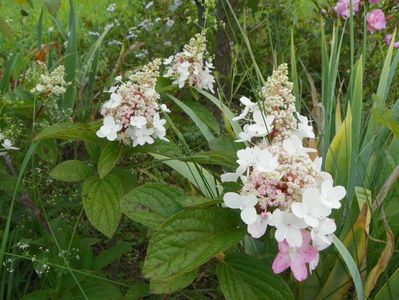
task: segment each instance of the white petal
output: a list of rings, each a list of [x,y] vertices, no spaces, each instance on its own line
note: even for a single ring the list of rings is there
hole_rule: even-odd
[[[254,223],[257,219],[257,213],[255,208],[253,207],[247,207],[241,211],[241,218],[246,224],[250,224]]]
[[[331,197],[338,201],[344,198],[346,194],[346,191],[344,187],[342,186],[337,186],[333,188],[332,191]]]
[[[280,242],[284,240],[286,238],[288,229],[286,226],[281,226],[277,228],[275,233],[275,237],[278,242]]]
[[[230,192],[229,192],[225,194],[223,198],[225,205],[230,208],[237,209],[241,207],[243,203],[243,201],[240,195],[236,193]]]
[[[291,206],[291,210],[293,214],[299,218],[303,218],[304,216],[304,211],[302,203],[295,202],[297,203],[292,203]]]
[[[307,225],[315,228],[319,226],[319,220],[316,218],[312,216],[308,215],[304,215],[304,220],[306,224]]]
[[[252,194],[248,195],[242,196],[244,206],[247,207],[251,207],[255,206],[258,202],[258,200],[256,196]]]
[[[267,222],[263,221],[261,217],[259,215],[257,221],[252,224],[250,224],[247,226],[247,230],[250,235],[254,238],[259,238],[265,234],[267,227]]]
[[[290,227],[289,226],[286,238],[287,243],[293,247],[300,247],[302,244],[303,238],[302,240],[302,235],[301,230]]]

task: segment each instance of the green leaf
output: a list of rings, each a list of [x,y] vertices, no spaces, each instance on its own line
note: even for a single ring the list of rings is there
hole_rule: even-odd
[[[203,206],[209,206],[219,204],[221,203],[221,200],[217,200],[195,195],[185,195],[177,199],[177,200],[183,207],[188,208],[186,207]]]
[[[156,294],[169,294],[182,289],[186,287],[192,283],[198,275],[198,268],[190,272],[179,276],[167,278],[168,279],[163,279],[155,278],[150,280],[150,292]]]
[[[64,65],[65,67],[65,79],[69,84],[66,90],[65,94],[63,98],[63,108],[72,109],[74,106],[76,98],[76,91],[77,89],[76,84],[77,78],[78,56],[77,37],[76,28],[76,24],[74,8],[72,0],[70,0],[69,3],[70,7],[69,16],[69,32],[66,50],[65,51]]]
[[[118,243],[110,248],[103,251],[94,259],[93,268],[95,270],[100,270],[113,262],[129,251],[132,247],[132,243],[127,242],[123,241],[119,241]]]
[[[162,162],[170,167],[187,179],[192,183],[206,196],[211,198],[216,196],[221,195],[222,191],[218,181],[216,179],[208,170],[191,162],[185,162],[178,160],[169,158],[165,156],[153,153],[150,153],[153,157],[162,161]]]
[[[90,141],[86,141],[84,144],[87,152],[90,157],[90,158],[94,164],[97,164],[101,153],[101,144],[97,142]]]
[[[376,295],[374,299],[377,300],[386,300],[391,299],[391,300],[399,298],[399,267],[385,283],[381,288]]]
[[[240,226],[241,222],[239,216],[233,211],[229,209],[217,208],[196,208],[182,211],[169,218],[166,222],[162,224],[152,237],[149,244],[143,269],[143,273],[146,278],[159,278],[164,279],[175,276],[179,276],[194,270],[211,259],[211,258],[228,249],[240,241],[245,234],[245,228]]]
[[[90,177],[84,182],[82,192],[82,200],[84,209],[87,217],[91,224],[98,230],[109,238],[111,238],[115,232],[119,223],[121,213],[120,204],[120,199],[123,197],[122,190],[123,189],[119,180],[116,176],[111,174],[101,179],[97,177]]]
[[[108,174],[114,167],[120,158],[122,153],[122,148],[120,144],[115,142],[107,143],[105,147],[101,150],[101,152],[98,163],[98,171],[100,178],[102,178]]]
[[[39,157],[43,160],[51,164],[55,164],[57,162],[58,156],[58,147],[56,141],[52,140],[44,140],[39,143],[37,148],[36,151]]]
[[[134,189],[124,196],[121,203],[122,212],[131,219],[135,221],[151,228],[156,228],[168,218],[183,208],[176,199],[181,198],[184,192],[176,187],[159,184],[145,184]]]
[[[49,174],[52,178],[59,181],[70,182],[77,182],[82,181],[86,179],[92,175],[93,169],[85,163],[81,161],[77,160],[69,160],[60,163],[51,170]]]
[[[342,257],[352,277],[355,287],[357,293],[357,297],[359,300],[363,299],[363,287],[361,278],[358,267],[357,266],[350,253],[346,248],[344,244],[334,235],[333,236],[333,242],[338,251]]]
[[[289,287],[284,280],[272,273],[269,266],[263,264],[255,258],[251,256],[243,254],[229,254],[217,266],[217,275],[223,294],[227,300],[251,299],[274,300],[280,300],[293,299],[293,295]]]
[[[118,177],[123,187],[123,190],[124,194],[125,194],[131,191],[131,190],[139,185],[138,182],[137,175],[132,173],[129,169],[125,168],[117,168],[119,167],[112,169],[113,170],[109,173]]]
[[[233,121],[234,115],[228,107],[224,104],[223,105],[223,101],[217,98],[211,94],[203,90],[196,90],[203,95],[215,105],[216,105],[223,114],[229,123],[229,124],[234,131],[234,132],[237,138],[239,134],[242,130],[238,122],[237,121]]]
[[[167,96],[177,104],[192,120],[201,132],[205,138],[208,142],[211,140],[215,139],[215,137],[211,131],[210,130],[208,126],[202,119],[198,117],[196,112],[190,107],[175,97],[169,94]]]
[[[47,139],[77,140],[88,141],[98,141],[98,138],[95,133],[99,126],[99,122],[95,122],[86,124],[80,123],[62,123],[56,124],[46,128],[39,133],[35,136],[34,141],[37,141]]]
[[[150,295],[149,286],[147,283],[139,283],[137,284],[136,284],[130,288],[129,289],[123,299],[126,300],[140,300],[145,298],[143,297],[146,297]]]
[[[219,124],[212,112],[211,112],[203,105],[197,101],[195,101],[186,99],[185,98],[184,103],[185,104],[193,110],[198,117],[199,118],[209,127],[214,134],[219,135],[220,135],[220,129]]]
[[[197,153],[191,156],[187,156],[187,161],[197,162],[198,163],[205,164],[218,165],[233,168],[235,169],[237,167],[237,163],[236,162],[237,158],[236,154],[232,154],[224,152],[208,151],[205,152]]]

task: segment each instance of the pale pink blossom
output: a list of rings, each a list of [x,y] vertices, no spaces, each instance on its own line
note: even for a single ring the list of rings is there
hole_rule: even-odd
[[[385,16],[382,10],[380,9],[375,9],[368,13],[367,12],[366,18],[367,24],[367,28],[369,32],[373,33],[377,31],[385,29],[386,25],[386,21]]]
[[[389,34],[385,36],[384,40],[387,46],[389,47],[391,43],[393,37],[392,34]],[[399,48],[399,40],[398,42],[394,42],[394,48]]]
[[[340,17],[342,17],[346,19],[350,17],[350,0],[338,0],[336,5],[334,8],[334,9]],[[360,0],[352,0],[352,8],[353,16],[359,10],[359,6]]]
[[[290,247],[288,243],[284,239],[284,241],[278,243],[279,252],[273,262],[272,268],[274,273],[278,274],[290,268],[294,276],[298,281],[302,281],[306,279],[308,275],[308,272],[306,264],[310,264],[312,271],[316,266],[319,258],[318,251],[315,247],[310,244],[311,239],[309,231],[302,230],[303,244],[299,247]]]

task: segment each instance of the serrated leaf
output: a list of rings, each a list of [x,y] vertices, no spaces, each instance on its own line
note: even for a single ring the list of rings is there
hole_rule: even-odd
[[[293,296],[288,284],[270,271],[270,266],[264,265],[254,257],[243,254],[229,254],[217,266],[217,275],[223,294],[227,300],[244,300],[248,299],[279,300],[293,299]]]
[[[93,169],[85,163],[81,161],[77,160],[69,160],[60,163],[51,170],[49,174],[52,178],[59,181],[70,182],[77,182],[82,181],[91,176],[93,172]]]
[[[105,147],[101,150],[101,153],[98,162],[98,171],[100,178],[102,178],[108,174],[114,167],[120,158],[122,153],[122,148],[120,144],[115,142],[113,143],[107,143]]]
[[[150,241],[147,252],[147,256],[144,263],[143,273],[146,278],[166,278],[175,276],[179,276],[194,270],[211,259],[211,258],[233,246],[241,240],[245,234],[245,228],[240,226],[241,222],[239,216],[232,210],[220,208],[196,208],[182,211],[176,214],[163,223],[154,234]]]
[[[162,279],[156,278],[150,280],[150,292],[156,294],[169,294],[184,288],[191,284],[195,279],[198,275],[198,269],[197,269],[177,277],[171,277],[166,279]]]
[[[120,205],[120,201],[122,197],[122,186],[118,178],[113,175],[109,175],[101,179],[93,176],[89,178],[84,182],[82,192],[82,202],[87,218],[94,227],[109,238],[111,238],[115,232],[119,223],[121,212]]]
[[[62,123],[56,124],[46,128],[39,133],[35,136],[34,141],[37,141],[47,139],[77,140],[88,141],[98,141],[98,138],[95,133],[99,126],[99,122],[95,122],[86,124],[80,123]]]
[[[121,202],[122,212],[131,219],[135,221],[151,228],[156,228],[168,218],[183,208],[177,200],[179,198],[183,196],[183,191],[175,187],[159,184],[145,184],[134,189],[124,196]]]

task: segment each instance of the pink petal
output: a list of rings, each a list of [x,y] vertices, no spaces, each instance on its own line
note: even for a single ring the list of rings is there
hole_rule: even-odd
[[[306,264],[303,260],[299,259],[293,259],[291,262],[290,266],[291,270],[292,271],[294,276],[298,281],[302,281],[306,279],[308,275]]]
[[[276,257],[273,262],[272,267],[274,273],[277,274],[278,274],[284,271],[290,266],[290,262],[288,254],[285,254],[280,252]]]

